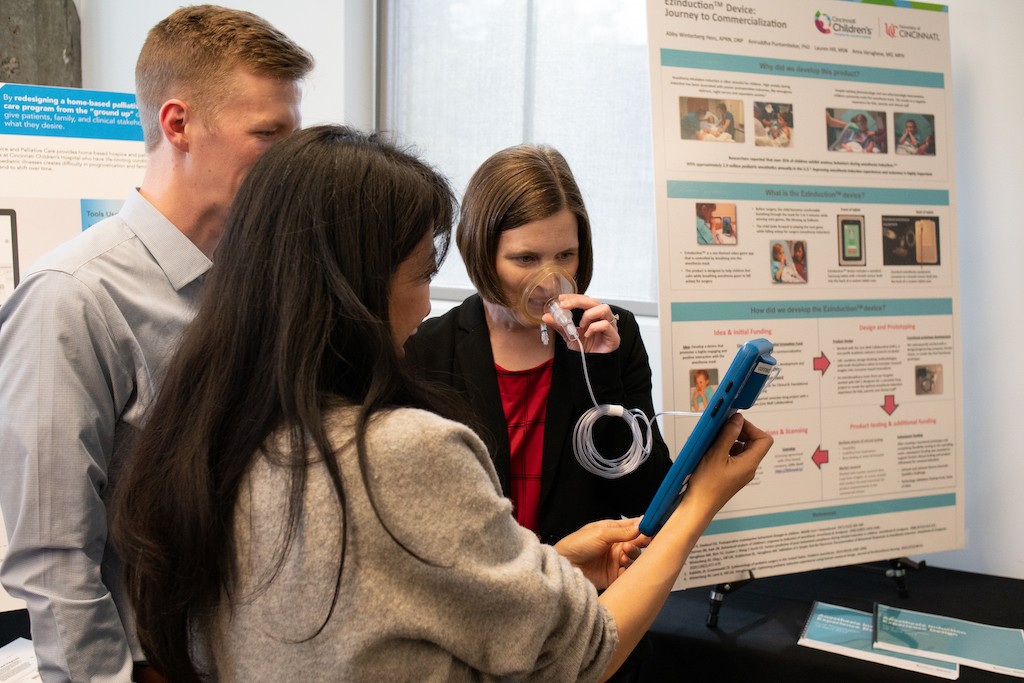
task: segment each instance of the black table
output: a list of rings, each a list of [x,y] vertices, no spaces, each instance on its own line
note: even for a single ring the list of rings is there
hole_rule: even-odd
[[[909,597],[900,599],[894,579],[885,577],[886,564],[838,568],[754,580],[724,598],[716,628],[707,628],[710,587],[674,592],[670,597],[644,640],[650,641],[638,679],[644,683],[659,683],[672,681],[728,683],[785,681],[789,683],[836,683],[859,681],[903,683],[942,679],[799,646],[797,642],[814,600],[870,612],[875,602],[1011,628],[1024,628],[1024,581],[932,567],[907,572],[906,581]],[[30,638],[27,611],[0,613],[0,647],[19,637]],[[1017,679],[963,666],[959,680],[967,683],[998,682],[1007,683]]]
[[[708,628],[710,587],[673,592],[647,635],[653,646],[642,667],[640,680],[646,683],[669,681],[703,682],[772,681],[830,683],[850,681],[907,682],[943,679],[796,645],[815,600],[871,613],[875,601],[896,607],[944,615],[1003,627],[1024,628],[1024,581],[926,566],[906,573],[907,598],[899,598],[896,581],[885,576],[886,564],[837,568],[754,580],[724,597],[716,628]],[[959,680],[970,683],[996,681],[1006,683],[1017,679],[961,665]]]
[[[7,644],[20,637],[31,639],[29,618],[26,610],[15,610],[17,611],[0,612],[0,647]]]

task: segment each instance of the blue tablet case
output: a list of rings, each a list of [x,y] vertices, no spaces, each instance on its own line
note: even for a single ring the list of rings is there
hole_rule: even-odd
[[[741,346],[726,373],[663,481],[640,523],[640,532],[652,537],[666,521],[682,498],[687,479],[718,434],[724,423],[737,410],[750,408],[754,403],[771,376],[777,362],[771,355],[774,345],[766,339],[760,338],[746,342]]]

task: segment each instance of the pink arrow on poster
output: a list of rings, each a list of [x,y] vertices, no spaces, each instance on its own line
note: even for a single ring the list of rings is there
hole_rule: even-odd
[[[884,401],[883,405],[881,406],[888,415],[892,415],[898,406],[895,402],[894,395],[886,395]]]
[[[820,356],[813,359],[813,369],[816,371],[820,371],[823,375],[830,365],[830,362],[825,355],[823,351]]]
[[[820,445],[812,455],[812,460],[819,469],[821,468],[821,465],[829,462],[829,454],[827,450],[821,450]]]

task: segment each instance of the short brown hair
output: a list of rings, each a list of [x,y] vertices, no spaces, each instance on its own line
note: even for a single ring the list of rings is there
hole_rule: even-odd
[[[298,81],[304,78],[314,66],[312,56],[264,19],[249,12],[210,5],[196,5],[178,9],[153,27],[149,32],[138,58],[135,71],[137,99],[147,151],[154,149],[161,138],[159,111],[164,102],[178,96],[208,114],[216,114],[218,100],[227,85],[231,72],[240,65],[255,75]]]
[[[589,219],[579,188],[565,159],[556,149],[542,145],[519,145],[496,152],[480,166],[469,181],[463,200],[456,235],[456,241],[471,281],[484,299],[501,305],[510,306],[500,284],[496,269],[497,247],[502,233],[534,221],[545,219],[564,209],[569,209],[577,218],[579,247],[578,266],[575,278],[578,292],[585,292],[591,281],[593,269],[592,239]]]

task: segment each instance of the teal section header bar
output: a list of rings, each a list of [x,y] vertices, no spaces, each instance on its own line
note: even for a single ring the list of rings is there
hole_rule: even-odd
[[[743,320],[813,319],[860,317],[948,316],[952,314],[952,299],[947,298],[931,299],[889,299],[729,302],[672,302],[671,307],[672,322],[697,322]]]
[[[867,204],[901,204],[927,206],[949,206],[949,190],[910,189],[900,188],[874,188],[831,186],[816,186],[688,181],[670,181],[667,187],[667,197],[675,199],[780,201],[793,202],[855,202]]]
[[[789,512],[774,513],[731,519],[713,520],[704,535],[740,532],[800,524],[824,522],[833,520],[955,506],[956,502],[956,493],[875,502],[815,508]]]
[[[918,87],[944,88],[944,74],[940,72],[931,72],[825,63],[817,62],[690,51],[661,48],[661,65],[668,67],[690,68],[745,73],[768,74],[787,77],[797,77]]]
[[[143,141],[143,135],[134,94],[57,87],[0,83],[0,135],[15,135],[136,141]]]

